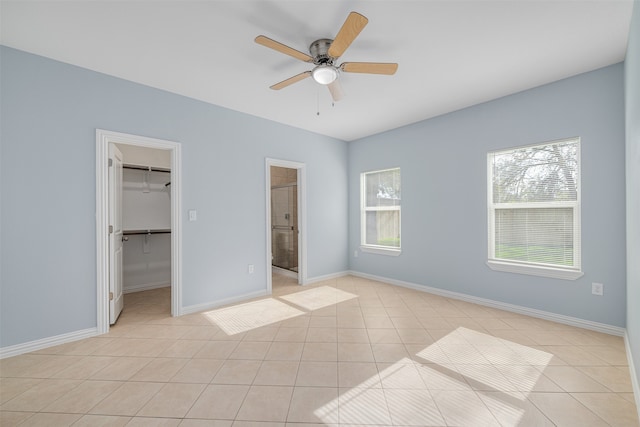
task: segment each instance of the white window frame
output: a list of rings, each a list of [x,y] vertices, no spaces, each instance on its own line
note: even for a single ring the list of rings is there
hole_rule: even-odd
[[[378,254],[392,256],[398,256],[401,254],[402,240],[402,233],[401,204],[397,206],[389,206],[367,207],[366,204],[366,176],[372,174],[396,170],[400,171],[400,167],[369,171],[361,173],[361,185],[360,189],[361,199],[361,241],[360,250],[363,252]],[[372,211],[398,211],[399,219],[400,242],[400,246],[396,247],[394,246],[374,245],[366,243],[366,213]]]
[[[488,218],[488,259],[487,264],[492,270],[570,280],[575,280],[583,276],[581,258],[581,146],[579,137],[565,139],[492,151],[487,154],[487,196]],[[577,142],[577,201],[521,203],[493,203],[493,172],[492,155],[534,147],[539,147],[572,142]],[[533,263],[521,261],[500,259],[495,258],[495,212],[499,209],[566,208],[573,208],[573,255],[574,265],[570,267],[563,267],[555,265]]]

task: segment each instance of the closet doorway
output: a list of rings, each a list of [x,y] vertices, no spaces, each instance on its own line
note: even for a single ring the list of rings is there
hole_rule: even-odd
[[[306,279],[306,227],[305,202],[306,198],[305,185],[306,174],[304,163],[272,159],[266,159],[266,180],[267,186],[266,197],[267,205],[266,209],[267,239],[267,292],[272,293],[272,274],[280,274],[296,278],[299,284],[304,284]]]
[[[123,164],[121,215],[122,213],[122,294],[128,294],[162,288],[170,288],[171,282],[171,152],[166,150],[118,144],[114,144],[122,154]],[[116,317],[110,313],[110,323],[114,324]],[[143,302],[145,298],[139,299],[146,293],[133,296]]]
[[[169,286],[171,295],[171,316],[180,316],[181,301],[180,226],[180,143],[106,131],[96,130],[97,207],[96,211],[97,257],[97,321],[99,333],[106,333],[116,320],[119,313],[118,301],[122,300],[123,293],[135,292]],[[119,253],[112,248],[122,248]]]

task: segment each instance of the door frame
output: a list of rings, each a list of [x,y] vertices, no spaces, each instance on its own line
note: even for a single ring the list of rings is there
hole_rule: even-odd
[[[266,206],[265,216],[266,220],[266,272],[267,294],[272,294],[272,241],[271,218],[271,166],[283,167],[297,170],[298,223],[298,285],[304,285],[307,281],[307,236],[306,187],[306,164],[298,162],[269,158],[265,158],[266,190],[265,194]]]
[[[108,148],[110,143],[167,150],[171,152],[171,286],[171,316],[180,316],[182,309],[182,263],[181,176],[181,144],[176,142],[104,130],[96,128],[96,212],[97,306],[97,333],[101,334],[109,332],[109,231],[109,220],[108,211],[109,207],[108,170]]]

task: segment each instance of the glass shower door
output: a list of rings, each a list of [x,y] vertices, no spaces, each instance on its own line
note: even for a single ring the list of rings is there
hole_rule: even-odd
[[[283,186],[272,187],[271,192],[272,236],[272,264],[277,267],[289,270],[297,271],[297,263],[298,259],[297,250],[297,208],[296,210],[297,188],[296,184]]]

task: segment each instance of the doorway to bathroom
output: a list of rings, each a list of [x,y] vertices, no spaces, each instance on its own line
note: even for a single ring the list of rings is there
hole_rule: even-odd
[[[267,207],[266,211],[267,227],[267,265],[272,267],[267,269],[267,292],[272,293],[272,278],[274,274],[297,279],[297,284],[304,284],[306,276],[305,213],[305,165],[301,163],[281,160],[267,159],[266,166],[266,174],[267,190],[266,195]]]
[[[272,221],[271,225],[272,245],[272,267],[274,272],[292,277],[297,277],[298,271],[298,241],[297,182],[297,169],[271,166],[271,215]]]

